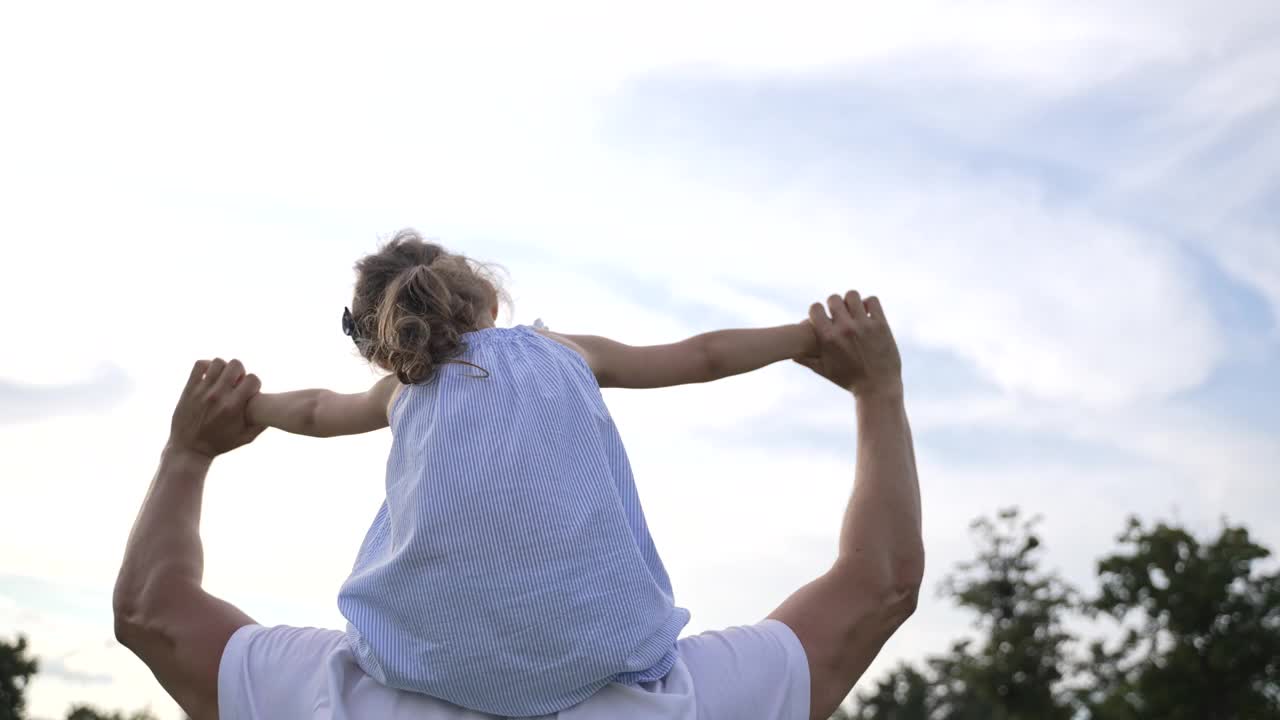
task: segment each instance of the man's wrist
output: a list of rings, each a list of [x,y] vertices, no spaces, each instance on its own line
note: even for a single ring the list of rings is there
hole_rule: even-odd
[[[850,389],[859,405],[900,404],[904,401],[904,387],[900,378],[894,381],[886,381],[855,389]]]
[[[181,443],[176,442],[171,438],[166,444],[162,452],[161,460],[162,464],[175,469],[207,470],[213,460],[212,456],[189,447]]]

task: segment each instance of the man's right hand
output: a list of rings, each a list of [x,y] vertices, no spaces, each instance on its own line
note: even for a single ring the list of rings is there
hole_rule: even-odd
[[[246,374],[243,366],[237,359],[227,363],[221,359],[196,362],[173,414],[169,447],[207,460],[252,441],[266,428],[249,425],[246,420],[246,404],[261,388],[260,380],[252,374]]]
[[[816,302],[810,308],[810,320],[818,339],[818,355],[796,358],[798,362],[858,397],[886,393],[902,395],[901,360],[897,346],[878,299],[871,296],[864,301],[857,291],[850,291],[844,297],[830,295],[826,307]]]

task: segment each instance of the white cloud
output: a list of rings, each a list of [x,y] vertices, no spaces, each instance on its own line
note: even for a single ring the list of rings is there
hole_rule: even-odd
[[[1178,301],[1203,293],[1178,244],[1081,209],[1056,206],[1022,181],[989,182],[969,173],[938,171],[939,177],[888,176],[876,172],[861,180],[815,177],[785,192],[745,189],[738,195],[700,185],[671,170],[668,175],[633,173],[607,209],[597,204],[594,225],[576,233],[557,228],[561,240],[577,240],[579,251],[600,256],[623,254],[629,267],[650,275],[664,275],[691,286],[704,283],[710,288],[742,278],[793,299],[792,317],[800,317],[807,302],[852,287],[881,295],[903,338],[954,352],[975,363],[989,380],[1010,390],[1053,399],[1107,405],[1171,393],[1200,383],[1222,357],[1223,347],[1208,309]],[[679,162],[697,166],[700,149],[713,147],[720,127],[711,122]],[[614,217],[635,218],[613,233],[618,245],[596,246],[588,239],[606,230]],[[744,307],[733,297],[706,292],[728,312]],[[772,321],[784,316],[770,306],[757,312]]]
[[[51,385],[34,384],[29,382],[15,382],[0,377],[0,424],[15,422],[50,415],[108,409],[130,391],[131,381],[118,367],[106,365],[98,368],[90,378],[76,382]]]
[[[1280,326],[1280,229],[1239,230],[1207,242],[1207,248],[1218,260],[1226,270],[1255,289],[1270,303],[1274,322]]]

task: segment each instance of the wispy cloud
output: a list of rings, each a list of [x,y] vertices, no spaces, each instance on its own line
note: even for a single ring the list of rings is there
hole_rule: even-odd
[[[104,672],[96,672],[72,669],[67,663],[67,659],[74,656],[60,657],[41,659],[39,671],[42,674],[73,685],[103,685],[113,683],[113,678],[111,674]]]
[[[82,381],[57,385],[31,384],[9,379],[0,379],[0,424],[21,422],[36,419],[74,414],[103,412],[113,407],[132,391],[133,383],[127,374],[117,366],[108,365],[100,368],[90,377]]]
[[[947,142],[864,94],[855,81],[842,75],[761,79],[684,76],[647,79],[617,112],[619,140],[651,156],[663,157],[673,173],[711,176],[705,181],[749,196],[755,212],[734,217],[717,190],[682,187],[681,193],[704,200],[706,214],[726,219],[724,235],[743,239],[732,270],[757,278],[807,279],[810,286],[857,282],[885,294],[906,338],[964,356],[1000,387],[1041,397],[1105,405],[1172,393],[1201,383],[1225,353],[1217,328],[1205,305],[1176,303],[1174,299],[1206,295],[1178,241],[1149,231],[1124,217],[1108,216],[1049,187],[1040,166],[1007,161],[1005,167],[983,168],[992,156],[981,149]],[[649,239],[659,258],[678,256],[689,237]],[[737,218],[754,223],[764,213],[792,219],[791,227],[744,228]],[[785,232],[771,248],[762,236]],[[733,239],[719,244],[730,253]]]

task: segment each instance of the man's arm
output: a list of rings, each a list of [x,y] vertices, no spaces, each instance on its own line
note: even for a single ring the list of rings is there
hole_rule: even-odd
[[[386,376],[365,392],[346,394],[320,389],[301,390],[282,393],[260,393],[250,400],[248,407],[248,421],[253,424],[277,428],[291,433],[316,437],[330,437],[370,432],[388,427],[388,408],[399,383],[395,376]]]
[[[145,662],[164,688],[193,720],[217,720],[217,675],[222,652],[234,631],[254,621],[235,607],[202,590],[203,553],[199,530],[204,482],[213,457],[252,440],[262,429],[244,424],[244,405],[260,385],[254,375],[245,376],[239,361],[196,363],[173,416],[171,435],[129,537],[113,595],[116,638]]]
[[[878,302],[873,297],[865,303],[853,291],[844,298],[831,296],[831,319],[817,305],[811,312],[821,349],[819,357],[801,362],[855,394],[858,439],[854,489],[843,519],[836,560],[830,570],[789,597],[770,617],[788,625],[801,641],[809,661],[811,681],[811,720],[826,720],[842,702],[891,635],[915,610],[924,567],[919,488],[911,433],[905,409],[897,350]]]
[[[707,382],[752,371],[777,362],[809,354],[816,350],[817,340],[809,321],[796,324],[754,329],[730,329],[704,333],[676,343],[648,346],[631,346],[603,337],[588,335],[563,335],[547,331],[543,333],[578,351],[588,363],[601,387],[652,388]]]

